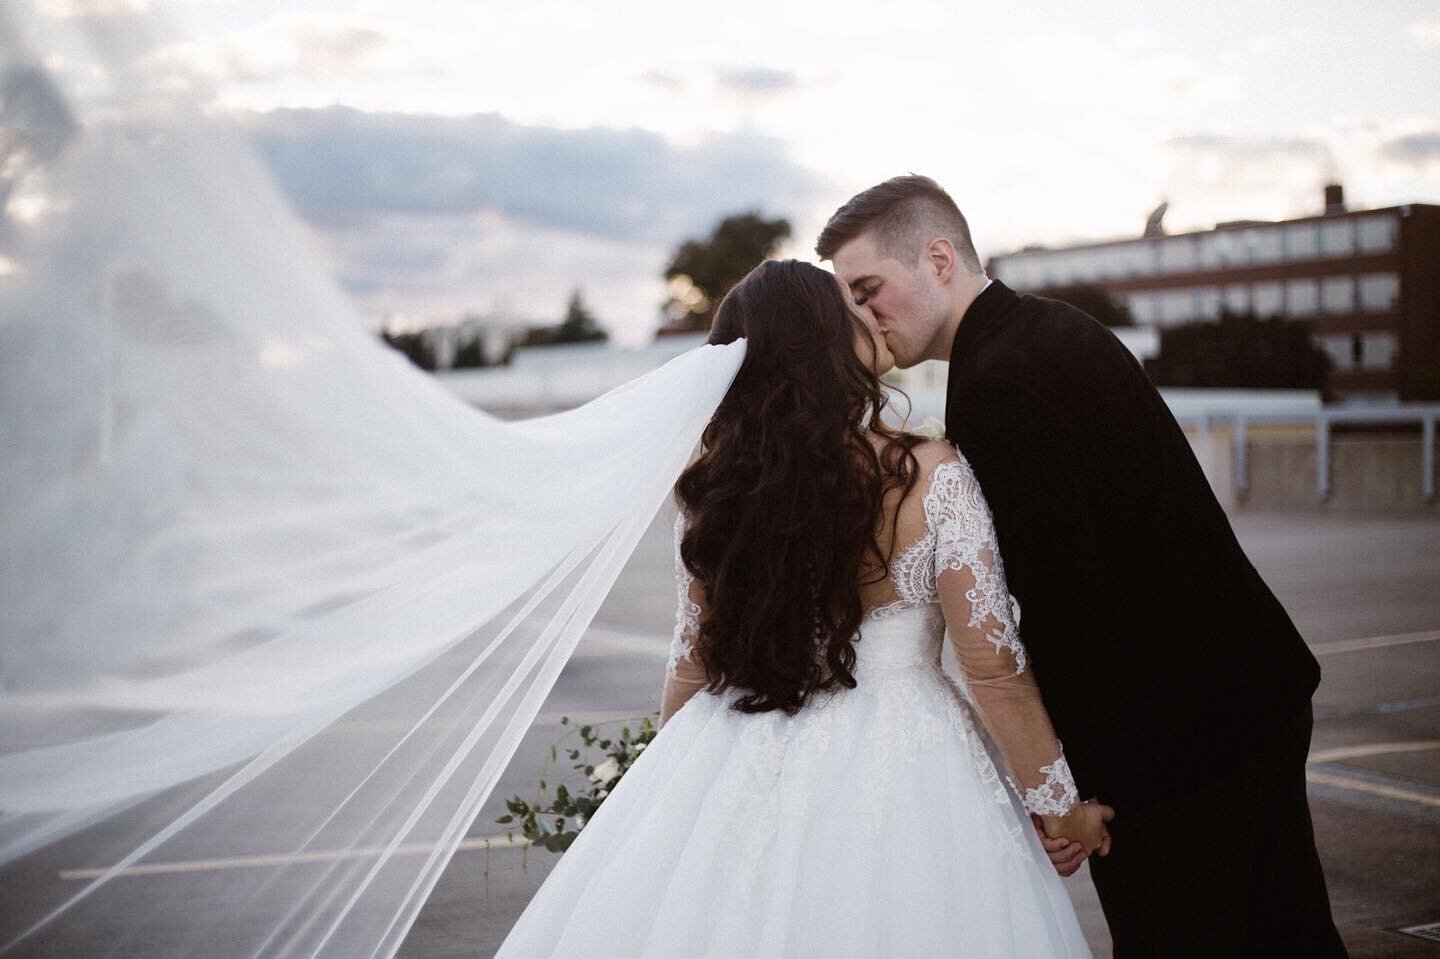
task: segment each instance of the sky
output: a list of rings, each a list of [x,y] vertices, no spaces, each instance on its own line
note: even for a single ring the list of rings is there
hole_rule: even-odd
[[[680,241],[705,235],[723,215],[749,210],[790,219],[795,236],[780,254],[813,260],[813,240],[831,212],[861,189],[899,173],[926,173],[944,185],[967,215],[982,258],[1028,245],[1137,235],[1161,199],[1171,232],[1242,218],[1269,219],[1319,212],[1324,183],[1340,181],[1352,209],[1440,199],[1440,2],[1249,2],[971,3],[732,2],[724,3],[429,0],[32,0],[31,43],[75,90],[115,87],[67,37],[124,49],[140,89],[188,98],[246,130],[367,323],[395,313],[425,322],[449,322],[468,312],[554,321],[576,287],[620,342],[642,342],[656,326],[666,290],[660,274]]]

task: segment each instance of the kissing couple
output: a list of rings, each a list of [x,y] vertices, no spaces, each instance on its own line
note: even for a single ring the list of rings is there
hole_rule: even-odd
[[[747,342],[744,360],[675,487],[677,619],[662,691],[661,729],[549,875],[501,946],[499,957],[1071,957],[1091,954],[1062,881],[1088,859],[1118,957],[1342,956],[1313,835],[1303,776],[1320,668],[1285,611],[1244,554],[1180,427],[1134,357],[1105,326],[1066,302],[1016,292],[985,273],[961,210],[933,179],[912,175],[887,180],[853,197],[830,218],[815,247],[835,273],[798,261],[764,261],[718,304],[708,343]],[[883,373],[927,360],[950,363],[943,440],[887,426]],[[947,644],[956,668],[941,668]]]

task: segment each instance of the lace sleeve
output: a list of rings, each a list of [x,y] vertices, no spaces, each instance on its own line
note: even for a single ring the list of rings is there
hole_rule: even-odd
[[[926,523],[934,535],[936,586],[962,677],[962,690],[977,710],[1002,753],[1027,810],[1041,815],[1064,815],[1078,800],[1076,787],[1042,701],[1019,633],[1020,607],[1008,591],[991,512],[970,464],[958,453],[935,466],[924,499]]]
[[[677,595],[677,606],[674,627],[666,667],[660,721],[662,726],[694,693],[708,684],[708,679],[694,655],[694,643],[698,636],[703,597],[703,591],[690,574],[682,559],[680,549],[684,531],[684,513],[676,516],[674,528],[674,564]]]

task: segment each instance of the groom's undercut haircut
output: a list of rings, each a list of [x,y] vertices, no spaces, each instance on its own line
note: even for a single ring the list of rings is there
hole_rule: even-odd
[[[965,269],[972,274],[982,273],[982,267],[974,246],[966,220],[950,196],[930,177],[912,174],[892,178],[857,194],[833,214],[819,236],[815,250],[822,259],[830,260],[843,245],[864,234],[871,237],[879,253],[913,267],[920,257],[924,245],[936,237],[943,237],[950,241]]]

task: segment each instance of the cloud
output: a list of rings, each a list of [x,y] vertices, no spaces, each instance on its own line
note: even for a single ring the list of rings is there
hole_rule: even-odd
[[[388,213],[446,214],[491,212],[540,227],[618,239],[668,242],[707,229],[723,214],[752,207],[779,215],[805,208],[823,189],[819,176],[789,160],[780,141],[744,134],[715,135],[693,146],[675,147],[650,130],[609,128],[561,129],[516,124],[494,113],[459,117],[363,112],[338,106],[320,110],[284,110],[252,116],[253,136],[285,191],[309,218],[337,226]]]
[[[1171,138],[1163,143],[1163,151],[1169,158],[1169,170],[1162,188],[1165,195],[1173,198],[1171,222],[1187,227],[1208,225],[1207,221],[1240,218],[1283,218],[1317,211],[1321,203],[1321,186],[1335,179],[1339,165],[1329,139],[1301,133],[1276,136],[1242,136],[1208,131]]]
[[[124,16],[146,12],[154,6],[153,0],[36,0],[35,4],[37,11],[44,15],[59,19],[73,19],[99,17]]]
[[[458,117],[364,112],[335,108],[244,114],[242,120],[293,205],[314,225],[341,282],[370,316],[399,312],[445,318],[475,310],[556,319],[571,288],[581,285],[604,323],[634,332],[655,328],[665,288],[659,274],[679,241],[706,234],[724,214],[755,208],[769,215],[802,216],[830,187],[816,174],[790,160],[780,142],[750,135],[716,135],[682,148],[647,130],[605,128],[565,129],[517,124],[493,113]]]
[[[1421,166],[1440,161],[1440,130],[1430,130],[1398,136],[1383,143],[1380,148],[1380,153],[1383,158],[1404,165]]]
[[[1332,161],[1330,146],[1325,139],[1300,135],[1268,137],[1240,136],[1211,133],[1201,133],[1170,138],[1164,145],[1181,159],[1206,163],[1221,176],[1249,178],[1258,175],[1268,178],[1275,165],[1328,164]]]
[[[286,13],[233,33],[208,35],[167,44],[150,53],[138,64],[145,75],[161,89],[199,89],[211,84],[248,83],[287,79],[332,79],[335,72],[361,70],[374,66],[390,45],[389,36],[373,26],[335,17]]]
[[[1407,26],[1407,32],[1412,39],[1423,46],[1440,46],[1440,22],[1434,21],[1417,21]]]
[[[645,84],[668,93],[673,93],[681,91],[685,85],[683,81],[673,73],[659,69],[650,69],[641,74],[640,78]]]
[[[669,251],[664,244],[622,241],[535,226],[492,214],[391,214],[361,225],[324,229],[319,233],[339,279],[368,316],[402,313],[447,320],[469,311],[551,321],[559,318],[570,290],[581,286],[603,322],[615,329],[645,330],[656,327],[664,289],[660,274]]]
[[[750,67],[748,68],[718,68],[716,72],[717,80],[722,89],[735,94],[768,95],[787,93],[799,88],[798,79],[792,71],[763,67]]]
[[[378,30],[356,26],[331,27],[312,25],[297,25],[294,31],[297,65],[304,69],[316,72],[331,69],[344,69],[367,60],[387,45],[388,38]]]

